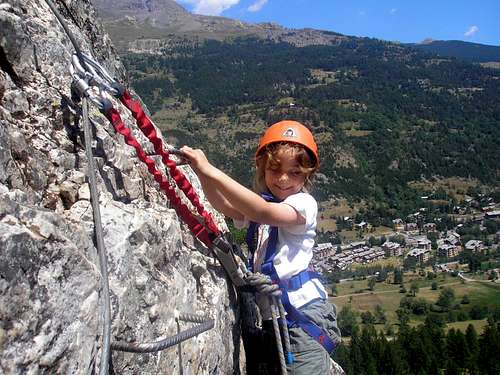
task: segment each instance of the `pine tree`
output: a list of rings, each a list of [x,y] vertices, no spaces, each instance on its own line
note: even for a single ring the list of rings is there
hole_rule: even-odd
[[[387,320],[387,318],[384,310],[380,304],[377,304],[375,307],[375,314],[374,312],[376,322],[380,324],[385,324]]]
[[[448,366],[453,365],[451,367],[459,369],[465,368],[465,364],[466,360],[469,356],[469,352],[465,336],[460,330],[456,330],[452,328],[448,333],[446,337],[446,352],[448,359]]]
[[[350,336],[358,330],[357,316],[357,312],[352,309],[350,304],[344,306],[338,315],[338,326],[341,331],[342,335]]]
[[[368,281],[368,288],[372,291],[374,290],[376,283],[376,278],[374,277],[370,277]]]
[[[377,333],[372,325],[368,325],[363,328],[360,339],[360,346],[361,352],[363,356],[363,363],[365,370],[364,369],[366,375],[378,375],[376,358],[378,353],[380,352],[380,348],[378,346]]]
[[[385,343],[384,341],[383,350],[379,362],[379,373],[386,375],[399,375],[408,374],[407,370],[409,367],[408,363],[404,359],[403,352],[400,347],[397,341],[393,341],[389,342],[384,337]]]
[[[341,343],[339,347],[335,350],[333,359],[348,373],[346,374],[351,374],[352,365],[351,362],[350,355],[351,349],[351,345],[348,345],[344,343]]]
[[[471,375],[478,374],[479,371],[477,362],[480,348],[479,347],[478,336],[476,331],[473,325],[469,324],[466,330],[465,336],[466,344],[468,348],[468,356],[465,360],[465,366],[469,371]]]
[[[394,284],[402,284],[403,282],[403,271],[399,268],[398,268],[394,270]]]
[[[350,366],[348,372],[349,375],[360,375],[365,374],[365,368],[364,363],[365,359],[363,353],[361,345],[361,340],[356,329],[351,336],[350,355]]]
[[[491,322],[485,327],[484,331],[479,340],[479,346],[480,348],[478,366],[482,374],[500,374],[500,361],[498,360],[500,351],[500,333],[496,324]]]
[[[415,297],[419,290],[418,284],[416,282],[412,282],[410,288],[410,290],[413,296]]]

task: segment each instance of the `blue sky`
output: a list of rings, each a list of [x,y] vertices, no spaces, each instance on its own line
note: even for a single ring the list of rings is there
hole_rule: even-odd
[[[286,27],[295,28],[307,27],[333,31],[348,35],[372,37],[391,41],[410,42],[419,42],[427,38],[439,40],[459,40],[500,46],[500,0],[432,0],[408,0],[402,1],[374,0],[240,0],[175,0],[193,13],[224,16],[249,22],[273,22]]]

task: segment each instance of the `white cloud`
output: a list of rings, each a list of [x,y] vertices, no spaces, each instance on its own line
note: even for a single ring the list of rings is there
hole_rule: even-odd
[[[177,2],[182,3],[188,4],[193,6],[193,13],[207,15],[220,15],[222,12],[239,3],[239,0],[176,0]]]
[[[468,37],[472,37],[473,36],[479,31],[479,27],[475,26],[471,26],[464,34],[464,36]]]
[[[247,8],[248,11],[253,12],[257,12],[262,9],[262,7],[269,1],[267,0],[257,0],[256,2]]]
[[[392,8],[389,13],[392,15],[395,15],[397,12],[397,8]]]

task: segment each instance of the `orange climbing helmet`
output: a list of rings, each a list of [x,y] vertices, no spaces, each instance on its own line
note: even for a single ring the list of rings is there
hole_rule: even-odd
[[[317,146],[313,136],[310,130],[299,122],[290,120],[283,120],[272,125],[267,129],[261,138],[255,155],[257,157],[262,150],[269,144],[277,142],[289,142],[299,144],[305,147],[315,159],[315,167],[319,167],[319,159]]]

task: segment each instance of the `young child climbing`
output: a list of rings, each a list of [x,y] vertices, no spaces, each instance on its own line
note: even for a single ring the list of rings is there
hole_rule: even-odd
[[[240,184],[211,164],[201,150],[184,146],[181,150],[199,177],[206,196],[215,209],[232,218],[238,227],[248,227],[247,242],[252,255],[249,267],[252,271],[264,273],[280,286],[283,302],[287,315],[293,363],[288,365],[288,374],[299,375],[329,374],[330,365],[329,354],[340,340],[340,332],[337,327],[335,307],[327,301],[327,294],[316,274],[309,270],[316,231],[317,202],[308,192],[312,177],[319,167],[318,150],[312,133],[300,122],[285,120],[270,126],[261,137],[255,156],[256,170],[255,187],[258,194]],[[259,358],[268,374],[278,374],[280,369],[276,351],[263,344]],[[263,322],[263,329],[268,337],[273,337],[269,300],[267,296],[257,295],[256,300]]]

